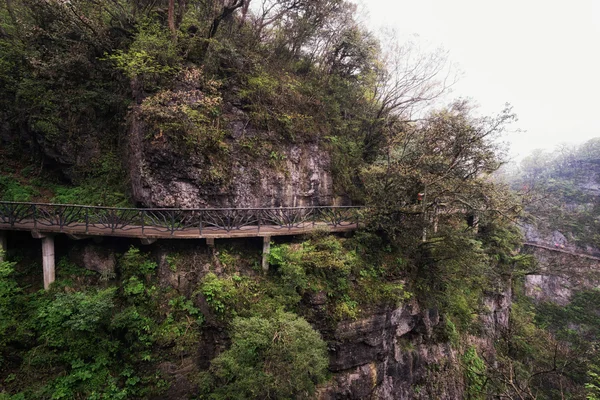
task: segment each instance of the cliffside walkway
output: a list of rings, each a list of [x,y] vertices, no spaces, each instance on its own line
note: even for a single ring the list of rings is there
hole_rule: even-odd
[[[6,250],[6,231],[30,231],[34,238],[42,239],[42,247],[44,271],[44,285],[46,289],[54,280],[54,234],[63,233],[75,240],[95,236],[108,236],[137,238],[141,239],[143,244],[149,244],[159,239],[206,239],[209,246],[214,246],[214,238],[263,237],[263,268],[268,269],[267,256],[270,250],[270,240],[272,236],[287,236],[305,234],[320,229],[336,232],[346,232],[356,230],[359,225],[362,207],[348,206],[279,207],[265,208],[123,208],[41,203],[0,202],[0,250]]]
[[[527,246],[544,249],[549,251],[558,252],[578,257],[583,258],[589,259],[597,261],[600,261],[600,257],[598,257],[583,253],[574,252],[560,248],[553,247],[540,244],[533,242],[525,242],[524,245]]]

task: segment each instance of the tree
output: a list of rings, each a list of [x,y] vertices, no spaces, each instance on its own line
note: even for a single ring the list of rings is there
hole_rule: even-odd
[[[394,125],[397,131],[387,142],[386,154],[361,171],[367,193],[368,203],[377,205],[380,213],[420,214],[426,227],[434,227],[439,214],[449,217],[455,214],[480,213],[491,212],[513,217],[518,208],[513,202],[504,203],[508,198],[502,186],[489,180],[489,175],[502,165],[501,152],[495,139],[515,117],[508,106],[499,116],[476,118],[472,116],[472,109],[466,101],[458,101],[446,109],[432,112],[420,122]],[[387,222],[387,229],[395,230],[394,222]]]

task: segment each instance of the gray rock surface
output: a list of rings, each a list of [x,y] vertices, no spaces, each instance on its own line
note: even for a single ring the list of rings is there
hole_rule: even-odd
[[[436,310],[420,310],[415,303],[394,309],[380,312],[359,320],[340,323],[334,333],[334,339],[330,344],[330,369],[335,373],[332,381],[319,391],[318,398],[324,400],[353,399],[464,399],[464,384],[457,353],[447,341],[435,333],[441,329],[442,320]],[[493,353],[493,341],[500,331],[507,327],[511,300],[510,292],[500,294],[490,295],[485,302],[489,309],[480,317],[485,334],[471,340],[482,352]]]
[[[193,144],[175,144],[176,140],[163,137],[154,138],[145,122],[141,106],[134,106],[130,116],[128,167],[133,198],[137,203],[154,207],[232,207],[297,206],[333,204],[333,186],[329,152],[315,139],[309,142],[299,140],[293,143],[274,132],[268,132],[255,129],[248,125],[249,116],[234,104],[224,104],[224,130],[227,134],[221,143],[227,150],[195,148]],[[193,102],[195,98],[189,93],[197,93],[201,97],[201,91],[190,82],[183,82],[175,92],[178,102]]]
[[[89,270],[95,271],[106,277],[112,277],[115,273],[116,259],[112,249],[102,246],[90,243],[86,243],[72,248],[69,254],[69,257],[72,262]]]

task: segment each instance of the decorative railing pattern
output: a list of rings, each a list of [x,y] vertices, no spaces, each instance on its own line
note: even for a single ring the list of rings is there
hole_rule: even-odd
[[[14,227],[30,225],[35,229],[52,228],[62,230],[67,227],[85,229],[86,234],[90,229],[104,229],[111,232],[137,230],[143,235],[155,233],[174,233],[180,231],[197,231],[199,235],[216,231],[226,231],[255,230],[259,233],[261,228],[280,229],[306,228],[324,224],[335,227],[348,226],[359,223],[363,207],[349,206],[278,207],[274,208],[200,208],[196,209],[174,208],[122,208],[56,204],[9,202],[0,202],[0,223]]]

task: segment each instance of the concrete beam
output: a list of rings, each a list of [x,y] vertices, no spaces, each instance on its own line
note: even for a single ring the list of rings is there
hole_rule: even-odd
[[[6,261],[5,260],[5,256],[7,249],[7,235],[6,231],[0,231],[0,262]]]
[[[66,233],[67,237],[73,240],[81,240],[90,238],[90,236],[74,234]]]
[[[34,239],[42,239],[46,237],[47,235],[43,233],[36,230],[32,230],[34,231],[31,231],[31,234]]]
[[[265,274],[268,272],[269,268],[269,261],[270,247],[271,237],[269,236],[264,236],[263,239],[262,263],[262,269]]]
[[[157,238],[141,238],[140,240],[142,245],[150,245],[156,242],[157,240]]]
[[[55,280],[55,260],[54,241],[54,237],[50,235],[46,235],[46,236],[42,238],[43,275],[44,283],[44,289],[48,290],[50,286]]]

